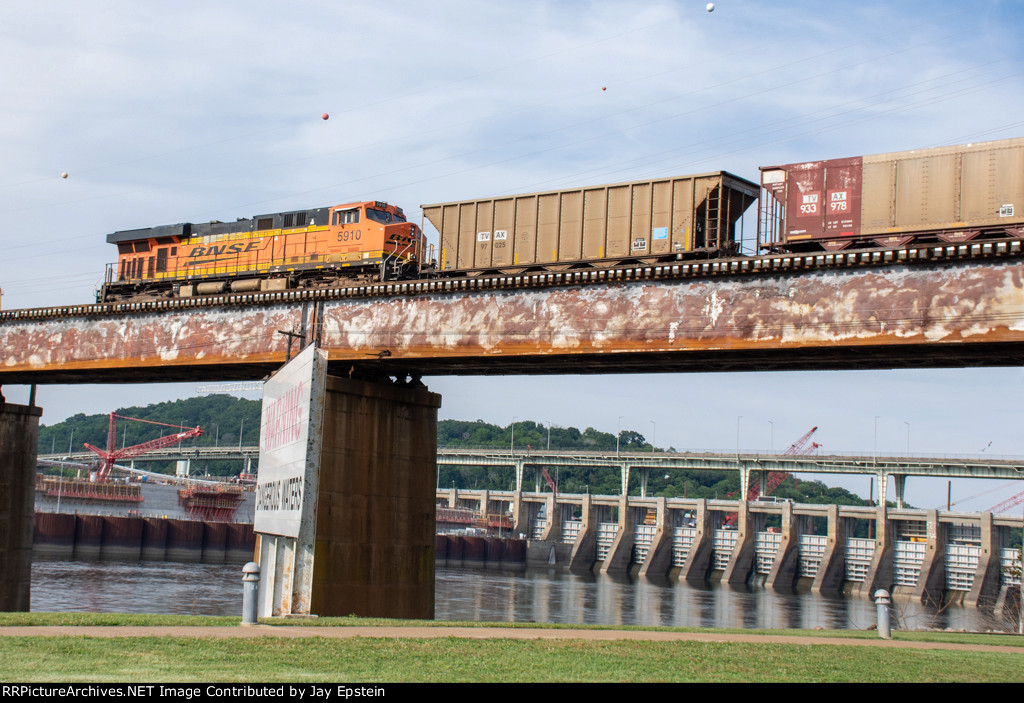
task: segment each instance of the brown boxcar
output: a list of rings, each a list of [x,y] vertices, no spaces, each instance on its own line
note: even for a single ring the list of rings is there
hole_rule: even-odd
[[[762,189],[759,207],[759,241],[761,248],[780,250],[840,250],[853,245],[902,246],[914,241],[963,241],[983,236],[1024,236],[1024,137],[996,141],[760,168]]]
[[[653,261],[736,252],[736,224],[757,196],[758,185],[723,171],[706,174],[613,184],[446,203],[422,205],[423,213],[441,235],[437,263],[440,270],[461,270],[474,273],[608,266],[618,262]]]

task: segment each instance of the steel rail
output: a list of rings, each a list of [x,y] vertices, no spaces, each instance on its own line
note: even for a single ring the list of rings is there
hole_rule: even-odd
[[[0,322],[104,316],[116,313],[143,313],[160,311],[231,306],[245,307],[284,302],[413,296],[505,289],[598,285],[646,280],[706,279],[727,276],[777,275],[811,270],[971,260],[1017,258],[1024,255],[1024,239],[1006,239],[994,241],[921,245],[901,248],[791,254],[776,254],[663,264],[496,275],[471,276],[376,283],[327,288],[311,288],[255,293],[226,293],[195,297],[17,309],[0,311]]]

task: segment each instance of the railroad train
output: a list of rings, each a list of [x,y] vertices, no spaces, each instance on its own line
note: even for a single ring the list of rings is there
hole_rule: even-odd
[[[232,222],[187,223],[116,232],[106,238],[118,246],[118,262],[109,265],[97,302],[350,285],[379,281],[605,268],[691,259],[738,256],[745,211],[757,200],[757,249],[770,252],[836,251],[851,248],[893,248],[919,243],[1024,237],[1024,137],[988,142],[850,158],[761,167],[759,184],[723,171],[694,175],[426,205],[422,214],[439,232],[439,245],[428,244],[421,227],[407,221],[400,207],[377,201],[260,215]]]

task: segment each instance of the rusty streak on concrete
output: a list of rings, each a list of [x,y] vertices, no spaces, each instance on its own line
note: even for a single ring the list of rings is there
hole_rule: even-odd
[[[255,307],[221,307],[91,318],[0,323],[0,383],[189,380],[201,377],[260,378],[285,361],[288,339],[277,331],[307,329],[329,353],[332,374],[421,372],[428,374],[570,373],[1009,365],[1024,364],[1024,262],[1014,260],[978,263],[923,264],[673,281],[646,281],[566,287],[467,292],[400,297],[284,303]]]

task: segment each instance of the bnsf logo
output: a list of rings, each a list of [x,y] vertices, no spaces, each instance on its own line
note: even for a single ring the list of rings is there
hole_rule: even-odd
[[[198,246],[190,253],[192,257],[245,253],[259,248],[259,242],[254,241],[247,244],[237,243],[229,245],[212,245],[208,247]]]

